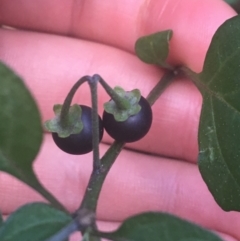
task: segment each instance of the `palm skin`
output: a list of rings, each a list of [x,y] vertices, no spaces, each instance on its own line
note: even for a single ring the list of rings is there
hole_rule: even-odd
[[[39,106],[44,121],[52,117],[52,106],[57,103],[62,103],[68,91],[79,77],[98,73],[112,86],[120,85],[127,90],[139,88],[143,96],[147,95],[163,74],[161,70],[141,62],[134,54],[134,43],[138,37],[161,30],[172,29],[174,34],[171,43],[169,62],[174,65],[184,64],[196,71],[201,72],[206,52],[214,32],[225,20],[235,15],[233,10],[220,0],[190,0],[114,1],[47,1],[43,0],[34,2],[30,0],[12,1],[0,0],[0,23],[18,28],[18,30],[0,29],[0,59],[11,67],[25,79]],[[127,145],[129,149],[122,152],[106,179],[100,198],[97,213],[100,228],[109,229],[115,228],[120,222],[131,215],[150,210],[169,212],[201,225],[220,234],[227,241],[240,240],[240,215],[236,212],[225,212],[220,209],[209,192],[199,173],[196,163],[198,154],[197,135],[202,98],[195,86],[188,79],[181,79],[173,83],[153,106],[153,124],[149,133],[142,140]],[[77,208],[82,198],[92,167],[92,153],[81,156],[72,156],[62,152],[54,144],[49,133],[45,133],[44,143],[35,163],[34,167],[42,183],[72,212]],[[0,173],[0,209],[6,216],[22,204],[43,199],[32,190],[5,173]],[[76,103],[90,105],[90,95],[88,86],[83,85],[74,99]],[[103,105],[109,98],[102,88],[99,88],[99,114],[103,111]],[[102,155],[113,140],[105,134],[100,148]]]

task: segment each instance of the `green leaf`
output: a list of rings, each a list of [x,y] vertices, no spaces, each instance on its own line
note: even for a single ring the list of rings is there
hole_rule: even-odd
[[[227,2],[239,15],[240,11],[240,0],[225,0],[225,2]]]
[[[3,223],[3,219],[1,211],[0,214],[0,228]]]
[[[83,236],[81,241],[90,241],[89,233],[87,231]]]
[[[50,237],[70,223],[72,219],[69,215],[50,206],[46,204],[42,203],[31,203],[33,204],[28,204],[20,208],[12,214],[9,217],[0,228],[0,241],[32,241],[34,238],[34,241],[41,241],[45,240]]]
[[[201,92],[203,97],[203,104],[200,121],[199,132],[199,146],[200,150],[199,157],[199,168],[203,178],[218,204],[225,210],[236,210],[240,211],[240,122],[240,31],[240,17],[238,16],[227,21],[218,29],[213,38],[206,57],[203,70],[198,77],[197,85]]]
[[[239,2],[239,0],[223,0],[230,5],[233,5]]]
[[[0,63],[0,139],[0,170],[9,173],[30,186],[39,192],[48,200],[58,207],[64,209],[60,203],[45,190],[38,180],[34,173],[32,166],[34,160],[39,151],[43,137],[43,133],[40,115],[36,103],[21,78],[16,75],[6,66]]]
[[[171,215],[163,213],[145,213],[130,218],[124,221],[118,230],[109,233],[103,232],[96,233],[101,237],[113,240],[114,241],[222,241],[219,237],[212,233],[196,225]]]
[[[4,65],[0,63],[0,142],[0,170],[7,172],[15,176],[25,182],[29,177],[34,179],[32,169],[32,163],[36,156],[40,148],[42,141],[42,128],[40,114],[33,98],[21,79],[8,68]]]
[[[173,69],[170,65],[165,62],[168,56],[169,50],[169,42],[172,36],[172,30],[168,30],[160,32],[159,32],[146,36],[139,38],[136,42],[135,47],[135,51],[138,57],[144,62],[150,64],[155,64],[160,66],[161,67],[169,69]]]

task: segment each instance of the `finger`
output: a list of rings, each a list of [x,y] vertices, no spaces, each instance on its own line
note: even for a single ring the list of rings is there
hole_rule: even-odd
[[[130,1],[113,1],[109,0],[103,1],[47,1],[41,0],[34,3],[30,0],[14,1],[0,0],[0,23],[17,27],[34,30],[74,36],[91,40],[115,46],[133,52],[135,42],[138,37],[150,33],[167,29],[173,29],[174,35],[171,44],[171,58],[173,63],[180,64],[185,64],[197,71],[201,70],[206,51],[212,37],[218,26],[236,13],[223,1],[215,0],[198,0],[194,1],[184,0],[178,1],[174,0]]]
[[[161,211],[168,212],[196,223],[210,229],[225,233],[236,238],[240,239],[238,228],[240,224],[240,217],[238,212],[225,212],[218,206],[209,192],[199,173],[197,166],[189,163],[146,155],[126,150],[123,150],[116,161],[106,179],[98,202],[97,215],[98,219],[105,221],[113,221],[120,222],[128,217],[142,212],[151,211]],[[72,212],[77,209],[82,199],[90,174],[92,166],[92,153],[81,156],[73,156],[64,153],[57,148],[48,134],[46,134],[45,142],[34,166],[38,176],[42,183]],[[0,173],[0,188],[2,195],[0,197],[0,205],[1,209],[4,214],[10,213],[18,207],[31,201],[42,200],[34,191],[5,174]],[[101,145],[101,156],[106,150],[107,146]]]
[[[159,80],[162,72],[154,67],[145,64],[140,62],[132,55],[114,48],[88,42],[50,35],[2,30],[0,33],[0,58],[9,65],[22,76],[33,93],[39,105],[44,120],[54,117],[52,109],[54,104],[63,103],[65,97],[73,84],[83,75],[98,73],[112,86],[120,85],[127,90],[138,88],[145,97]],[[150,131],[144,139],[128,146],[135,149],[146,152],[194,161],[196,161],[198,151],[197,144],[197,133],[201,103],[201,96],[193,84],[186,80],[176,80],[162,96],[153,107],[153,123]],[[78,91],[73,103],[86,104],[90,104],[90,94],[88,85],[84,85]],[[103,103],[109,100],[109,98],[103,89],[99,87],[99,113],[101,114],[103,110]],[[105,134],[104,141],[110,142],[112,140]]]

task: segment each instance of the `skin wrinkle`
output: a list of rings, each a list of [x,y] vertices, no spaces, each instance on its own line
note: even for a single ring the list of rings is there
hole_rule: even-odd
[[[169,3],[169,0],[166,0],[163,5],[161,9],[157,18],[156,17],[157,21],[160,21],[161,19],[161,17],[164,12],[166,8]]]
[[[143,2],[139,7],[139,9],[135,23],[136,25],[136,35],[140,37],[142,37],[144,34],[143,33],[145,29],[145,23],[144,19],[146,19],[147,11],[149,3],[152,0],[143,0]]]
[[[126,39],[123,34],[118,33],[124,33],[124,29],[126,28],[126,22],[132,22],[134,18],[135,14],[129,10],[127,5],[124,9],[121,2],[121,4],[116,1],[109,2],[107,1],[100,1],[94,0],[96,1],[85,1],[83,10],[79,13],[77,8],[75,8],[75,16],[72,28],[75,36],[76,36],[96,42],[100,43],[104,43],[106,40],[106,36],[108,36],[110,40],[108,43],[110,45],[118,48],[123,49],[123,48],[115,43],[119,42],[125,43]],[[119,30],[114,34],[110,36],[105,34],[106,30],[110,28]],[[106,18],[106,11],[108,15],[112,16],[111,19],[115,19],[117,21],[109,21]],[[93,26],[93,21],[98,22],[99,28],[95,28],[95,23]],[[91,14],[88,9],[93,8],[94,14]],[[120,17],[125,20],[123,22],[119,21]],[[82,27],[79,28],[79,21]],[[128,1],[128,5],[129,3],[131,7],[131,2]],[[111,9],[116,11],[115,14]],[[96,2],[98,4],[93,4]],[[129,19],[129,21],[126,20]]]
[[[174,18],[175,10],[176,12],[179,4],[180,4],[181,0],[175,0],[174,5],[171,10],[171,14]]]
[[[139,22],[138,33],[140,33],[136,36],[140,37],[143,36],[147,34],[152,34],[150,33],[156,32],[155,27],[155,23],[157,22],[159,26],[164,25],[164,21],[162,21],[162,15],[165,14],[164,11],[167,8],[170,1],[168,0],[161,6],[161,8],[160,12],[157,12],[155,11],[156,7],[159,7],[160,3],[152,0],[145,0],[143,5],[140,7]],[[169,59],[172,59],[171,55],[171,51],[170,52],[170,56],[169,56],[167,61],[171,63],[171,62],[174,63]],[[150,19],[152,18],[156,19],[154,24],[152,22],[148,20]],[[160,30],[172,29],[171,27],[166,27]],[[172,40],[171,39],[170,46],[170,50],[171,50],[172,42]],[[173,36],[174,38],[175,36],[175,30]],[[153,29],[154,27],[154,30],[151,29]]]
[[[75,35],[73,29],[74,21],[76,13],[76,9],[79,9],[80,9],[80,14],[83,10],[85,1],[83,0],[72,0],[72,4],[69,20],[69,25],[67,33],[68,36],[73,36]],[[78,4],[81,5],[79,6],[81,7],[77,8]],[[81,4],[78,3],[83,3]]]
[[[69,36],[78,37],[80,36],[76,30],[78,29],[79,22],[82,22],[82,17],[84,14],[86,7],[86,3],[88,3],[84,0],[72,0],[72,4],[71,13],[69,19],[70,19],[69,24],[69,31],[68,29]]]

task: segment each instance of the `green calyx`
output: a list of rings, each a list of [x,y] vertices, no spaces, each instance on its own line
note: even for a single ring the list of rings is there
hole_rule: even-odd
[[[104,106],[104,108],[106,112],[114,115],[115,120],[121,122],[125,121],[131,116],[135,115],[141,110],[141,106],[138,104],[141,97],[141,94],[139,90],[137,89],[135,89],[131,91],[126,91],[120,87],[119,88],[118,86],[114,88],[114,90],[118,95],[129,103],[128,108],[124,109],[120,108],[116,103],[114,100],[109,100],[111,101],[105,103]]]
[[[55,117],[50,120],[46,121],[44,124],[45,129],[51,132],[59,133],[58,134],[58,136],[63,138],[67,137],[72,134],[76,134],[80,133],[83,128],[83,124],[81,120],[81,115],[82,111],[80,106],[76,104],[70,107],[67,116],[64,117],[64,124],[63,122],[60,118],[61,111],[62,109],[62,105],[58,104],[54,105],[53,109],[55,114]]]

